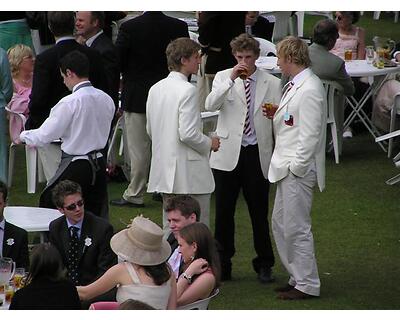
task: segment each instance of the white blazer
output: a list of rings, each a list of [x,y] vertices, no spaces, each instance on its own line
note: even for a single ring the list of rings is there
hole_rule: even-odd
[[[268,177],[270,182],[276,182],[286,177],[290,172],[299,177],[303,177],[308,171],[311,164],[315,161],[318,185],[321,191],[325,188],[325,154],[326,132],[326,116],[327,107],[324,89],[320,80],[310,69],[306,69],[303,77],[283,96],[273,120],[275,140],[275,148],[272,157]],[[293,127],[284,123],[284,116],[286,112],[293,117]]]
[[[209,162],[209,157],[211,145],[211,139],[202,133],[200,110],[197,104],[196,89],[188,80],[186,76],[178,72],[171,72],[168,77],[153,85],[149,91],[146,108],[147,124],[147,131],[152,141],[152,156],[148,187],[148,192],[172,193],[181,194],[204,194],[213,192],[215,185]]]
[[[225,171],[232,171],[237,165],[240,153],[244,126],[247,109],[243,80],[236,78],[233,85],[230,79],[232,69],[228,69],[217,73],[213,82],[212,90],[206,99],[205,108],[211,111],[220,110],[217,125],[217,133],[220,138],[221,145],[219,151],[211,154],[210,161],[211,167],[217,169]],[[259,150],[260,162],[264,177],[267,179],[269,166],[273,148],[272,121],[263,116],[261,107],[263,103],[270,102],[278,104],[280,100],[281,92],[279,79],[261,70],[257,69],[256,74],[256,88],[254,108],[254,124]]]

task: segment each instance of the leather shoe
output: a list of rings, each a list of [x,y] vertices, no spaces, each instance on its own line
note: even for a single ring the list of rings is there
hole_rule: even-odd
[[[130,202],[122,198],[120,199],[115,199],[110,201],[110,204],[114,206],[127,207],[141,208],[144,207],[144,204],[138,204]]]
[[[310,295],[293,288],[294,289],[288,290],[290,291],[282,292],[278,293],[278,298],[284,300],[298,300],[305,299],[316,298],[316,296]]]
[[[286,286],[278,287],[273,290],[276,292],[286,292],[291,290],[294,289],[294,286],[287,284]]]
[[[260,267],[257,277],[258,281],[263,284],[270,283],[275,281],[274,277],[272,276],[272,272],[270,268],[264,267]]]
[[[152,198],[154,201],[163,202],[162,195],[160,193],[156,192],[155,191],[152,195]]]

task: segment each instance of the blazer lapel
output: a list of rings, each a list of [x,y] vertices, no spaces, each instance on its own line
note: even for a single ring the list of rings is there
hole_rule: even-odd
[[[254,114],[260,110],[261,110],[260,106],[265,96],[268,89],[267,83],[267,79],[264,77],[262,72],[260,72],[257,68],[256,81],[256,88],[254,106]]]
[[[245,92],[243,80],[239,78],[237,78],[236,80],[235,78],[234,90],[236,91],[237,95],[242,101],[247,108],[247,104],[245,96]]]
[[[78,251],[79,259],[79,263],[80,261],[87,250],[86,241],[87,238],[91,238],[90,231],[90,223],[86,220],[88,220],[88,216],[86,212],[83,219],[81,234],[80,233],[80,237]]]
[[[7,242],[8,239],[13,238],[12,232],[10,232],[10,228],[7,227],[8,222],[5,222],[4,234],[3,241],[2,256],[5,257],[9,257],[9,255],[12,245],[8,245]]]

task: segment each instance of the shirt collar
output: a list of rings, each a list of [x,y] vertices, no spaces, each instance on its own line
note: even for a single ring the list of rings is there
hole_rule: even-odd
[[[305,69],[296,75],[292,80],[293,84],[295,85],[301,82],[306,76],[309,71],[309,68],[307,68]]]
[[[85,42],[88,47],[91,47],[95,39],[103,33],[103,30],[100,30],[98,33],[91,37]]]
[[[4,230],[5,228],[5,218],[3,218],[3,219],[0,223],[0,229]]]
[[[65,36],[61,37],[56,40],[56,44],[57,44],[62,41],[69,40],[74,40],[76,39],[72,36]]]
[[[66,220],[68,229],[73,226],[79,229],[80,230],[81,230],[83,221],[83,219],[78,222],[79,223],[73,224],[71,223],[67,217]]]
[[[82,86],[84,84],[90,84],[85,86],[87,86],[91,85],[91,84],[89,80],[84,80],[86,81],[82,81],[75,85],[73,88],[72,92],[75,92],[79,86]]]

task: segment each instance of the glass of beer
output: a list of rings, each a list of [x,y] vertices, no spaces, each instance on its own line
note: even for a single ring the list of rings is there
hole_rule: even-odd
[[[10,282],[8,285],[7,283],[4,287],[5,300],[7,303],[11,303],[11,301],[14,295],[14,293],[15,291],[13,286]]]
[[[243,80],[246,80],[248,76],[248,74],[247,70],[244,69],[240,71],[239,78]]]
[[[366,60],[368,64],[372,64],[374,59],[374,54],[375,54],[373,46],[367,46],[366,49]]]
[[[352,59],[352,49],[350,48],[345,48],[344,51],[344,60],[347,61],[351,61]]]
[[[23,268],[16,268],[14,275],[13,280],[14,285],[17,290],[23,287],[23,279],[25,275],[25,269]]]
[[[269,119],[273,119],[274,115],[278,108],[278,105],[268,102],[262,105],[263,112],[266,116]]]

